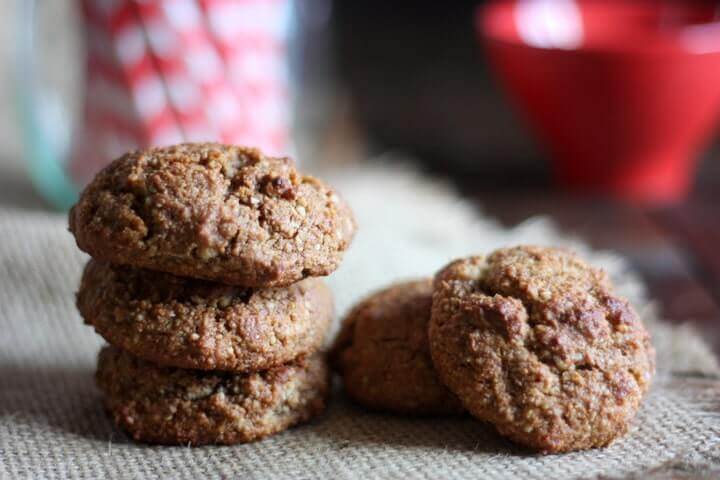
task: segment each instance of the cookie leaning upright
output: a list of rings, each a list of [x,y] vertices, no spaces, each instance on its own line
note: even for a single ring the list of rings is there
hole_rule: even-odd
[[[342,375],[344,388],[350,397],[358,403],[374,410],[414,415],[456,415],[464,412],[461,403],[439,380],[431,362],[427,334],[427,326],[430,319],[432,300],[432,281],[427,279],[395,284],[371,295],[360,302],[346,316],[330,356],[332,366]]]
[[[306,277],[327,275],[336,269],[354,234],[355,224],[350,208],[331,188],[318,179],[298,173],[291,159],[265,156],[257,149],[208,143],[182,145],[131,152],[116,160],[99,173],[83,192],[79,201],[70,212],[70,228],[80,249],[97,259],[185,276],[250,287],[287,286]]]
[[[517,247],[497,251],[486,257],[472,257],[452,262],[436,275],[429,335],[431,355],[441,380],[457,395],[471,414],[494,425],[500,433],[517,442],[544,452],[560,452],[604,446],[627,431],[654,374],[654,353],[647,330],[627,301],[615,295],[605,273],[586,264],[573,254],[555,248]]]

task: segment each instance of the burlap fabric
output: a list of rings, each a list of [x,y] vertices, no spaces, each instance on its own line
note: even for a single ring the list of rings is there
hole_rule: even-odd
[[[430,183],[400,169],[362,168],[331,177],[357,212],[360,230],[346,261],[330,281],[336,295],[339,315],[364,294],[395,279],[430,274],[453,257],[520,243],[559,244],[575,247],[593,263],[607,268],[621,291],[638,305],[651,329],[659,356],[658,376],[631,433],[607,449],[553,456],[532,455],[497,437],[490,428],[468,418],[421,420],[371,414],[349,404],[338,391],[327,414],[317,421],[254,444],[231,447],[151,447],[131,442],[106,419],[92,377],[100,340],[89,327],[83,326],[74,306],[74,293],[85,257],[75,247],[64,217],[5,209],[0,211],[0,470],[1,478],[404,478],[527,478],[531,479],[617,477],[720,476],[720,399],[717,362],[691,328],[670,326],[659,320],[644,298],[642,286],[617,256],[591,250],[557,232],[546,220],[531,221],[508,231],[477,212],[440,185]]]

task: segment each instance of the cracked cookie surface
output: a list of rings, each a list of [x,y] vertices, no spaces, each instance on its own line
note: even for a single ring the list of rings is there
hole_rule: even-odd
[[[432,298],[432,281],[427,279],[393,285],[370,296],[356,305],[346,317],[331,354],[331,364],[342,375],[344,387],[349,396],[358,403],[375,410],[407,414],[432,415],[459,414],[464,411],[459,401],[437,378],[430,356],[427,335],[427,327],[430,317]]]
[[[429,335],[432,359],[441,379],[461,400],[469,412],[479,419],[492,423],[501,434],[519,443],[547,453],[577,450],[605,446],[627,431],[654,374],[654,352],[646,329],[628,302],[614,294],[609,280],[604,272],[589,266],[572,253],[558,249],[524,246],[499,250],[486,257],[472,257],[452,262],[436,275]]]
[[[149,443],[186,445],[231,444],[250,442],[284,430],[299,423],[307,421],[324,411],[329,390],[329,371],[322,356],[312,356],[265,371],[242,374],[217,372],[206,372],[164,367],[142,360],[114,347],[104,347],[99,354],[96,382],[104,394],[104,403],[115,423],[138,441]]]
[[[264,369],[290,361],[300,355],[312,353],[321,346],[331,322],[333,309],[331,292],[320,279],[310,278],[289,286],[260,289],[233,286],[90,260],[85,268],[77,298],[77,306],[85,321],[109,342],[144,359],[175,367],[209,370],[243,371]]]
[[[103,169],[85,189],[70,213],[69,226],[80,249],[100,260],[248,287],[263,287],[287,285],[306,277],[327,275],[336,269],[354,234],[355,224],[350,208],[333,190],[318,179],[298,173],[291,159],[266,156],[256,149],[210,143],[181,145],[130,152]]]

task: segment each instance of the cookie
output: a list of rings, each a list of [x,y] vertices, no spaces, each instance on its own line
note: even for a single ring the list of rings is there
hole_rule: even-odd
[[[250,442],[284,430],[294,425],[311,419],[324,411],[329,390],[329,370],[321,356],[313,356],[264,371],[247,373],[208,372],[164,367],[142,360],[115,347],[105,347],[100,351],[96,381],[104,395],[105,406],[115,423],[139,442],[186,445],[231,444]]]
[[[428,279],[397,284],[372,295],[355,306],[343,321],[342,327],[331,354],[332,366],[342,375],[344,387],[349,396],[358,403],[375,410],[407,414],[431,415],[456,414],[464,412],[460,402],[437,378],[430,356],[427,335],[427,327],[430,317],[432,298],[432,281]]]
[[[429,336],[431,355],[440,378],[460,399],[467,410],[478,419],[492,423],[501,434],[519,443],[546,453],[576,450],[605,446],[627,431],[654,374],[654,351],[647,331],[627,301],[615,295],[605,273],[588,265],[571,253],[558,249],[522,246],[497,251],[486,257],[471,257],[453,262],[436,274]]]
[[[260,289],[232,286],[91,260],[85,268],[77,298],[77,306],[85,321],[109,342],[142,358],[169,366],[208,370],[242,371],[264,369],[290,361],[299,356],[316,351],[322,344],[332,317],[332,296],[327,286],[319,279],[310,278],[287,287]]]
[[[354,234],[355,223],[348,205],[329,187],[317,179],[297,173],[292,159],[266,156],[256,149],[210,143],[181,145],[130,152],[103,169],[85,189],[69,214],[69,227],[80,249],[100,260],[248,287],[285,286],[310,276],[326,276],[336,269]]]

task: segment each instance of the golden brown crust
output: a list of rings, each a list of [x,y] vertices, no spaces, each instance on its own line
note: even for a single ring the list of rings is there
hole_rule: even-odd
[[[260,370],[288,362],[301,355],[313,353],[321,346],[332,318],[332,294],[320,279],[307,279],[287,287],[256,289],[231,286],[130,267],[117,266],[90,260],[85,269],[77,297],[77,306],[85,321],[109,342],[147,360],[170,366],[195,369],[237,371]]]
[[[103,169],[83,192],[70,213],[69,226],[80,249],[101,260],[248,287],[264,287],[288,285],[305,277],[327,275],[336,269],[354,234],[355,224],[349,207],[333,190],[317,179],[298,174],[291,159],[268,157],[255,149],[207,143],[181,145],[130,152]]]
[[[430,317],[432,298],[432,281],[428,279],[394,285],[370,296],[355,306],[345,319],[331,355],[333,365],[343,376],[344,387],[349,396],[359,403],[371,409],[407,414],[430,415],[458,414],[464,411],[459,401],[438,379],[430,358],[427,336],[427,327]]]
[[[648,334],[634,310],[625,300],[614,295],[609,280],[603,272],[589,266],[568,251],[536,247],[517,247],[497,251],[487,257],[472,257],[452,262],[435,276],[432,316],[429,331],[431,354],[440,377],[474,416],[495,425],[499,432],[515,441],[544,452],[559,452],[604,446],[627,431],[654,374],[654,353]]]
[[[104,395],[105,406],[117,425],[131,435],[135,440],[148,443],[190,445],[246,443],[257,440],[313,418],[324,411],[329,390],[329,371],[322,357],[314,356],[265,371],[242,374],[192,371],[160,366],[142,360],[114,347],[105,347],[100,351],[96,381]]]

